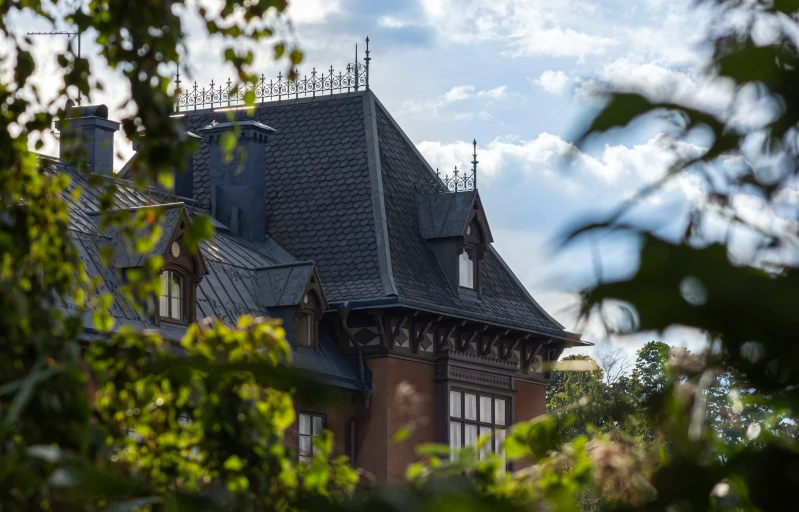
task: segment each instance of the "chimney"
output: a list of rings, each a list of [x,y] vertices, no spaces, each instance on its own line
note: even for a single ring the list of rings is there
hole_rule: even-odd
[[[159,184],[153,185],[158,189],[169,194],[185,198],[193,198],[194,157],[194,153],[191,152],[187,154],[185,165],[181,168],[173,169],[171,173],[173,177],[174,184],[172,189],[167,189]],[[185,136],[183,140],[179,142],[172,142],[173,146],[194,142],[198,144],[201,137],[187,130],[183,126],[179,126]],[[142,143],[141,139],[145,137],[144,128],[140,126],[137,132],[140,139],[132,144],[133,150],[138,153],[141,149]]]
[[[234,233],[253,243],[261,243],[266,241],[266,158],[267,136],[277,132],[272,128],[256,121],[244,121],[216,123],[199,130],[208,140],[210,155],[211,212],[213,217],[226,226]],[[231,159],[226,161],[224,151],[221,145],[225,133],[230,133],[236,136],[236,143],[230,155]]]
[[[98,174],[113,175],[114,148],[113,143],[114,133],[119,129],[120,123],[108,120],[108,108],[104,105],[95,105],[75,106],[70,99],[65,109],[66,119],[58,121],[58,128],[60,132],[60,152],[59,156],[61,160]]]

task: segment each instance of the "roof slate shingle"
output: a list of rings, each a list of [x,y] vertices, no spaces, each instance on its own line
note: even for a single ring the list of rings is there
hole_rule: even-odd
[[[267,233],[298,260],[314,260],[320,273],[327,301],[336,301],[359,297],[383,296],[375,254],[376,248],[366,153],[362,94],[311,101],[270,103],[259,106],[254,119],[278,130],[269,139],[267,150]],[[209,147],[204,139],[195,158],[194,181],[195,199],[206,201],[210,199],[209,178]],[[227,119],[229,112],[189,114],[185,117],[189,130],[196,131],[214,121],[220,122]]]
[[[491,246],[481,264],[482,285],[480,301],[459,298],[448,284],[420,228],[418,194],[414,184],[436,175],[371,91],[312,99],[268,102],[256,107],[254,119],[276,129],[277,133],[271,136],[267,150],[267,233],[296,258],[315,261],[328,302],[386,297],[394,286],[399,298],[469,314],[491,315],[497,319],[562,332],[563,328],[538,305]],[[203,141],[195,158],[194,175],[195,200],[209,201],[209,146]],[[377,245],[382,232],[370,193],[376,177],[369,174],[370,165],[377,166],[382,188],[377,195],[386,216],[387,244]],[[213,121],[225,121],[231,112],[186,112],[187,129],[196,131]],[[383,268],[391,269],[392,284],[388,288],[381,279],[380,260],[387,246],[389,253]],[[371,134],[379,149],[378,154],[369,156],[367,142]],[[233,115],[246,119],[246,111],[238,111]],[[371,125],[377,134],[368,133]]]

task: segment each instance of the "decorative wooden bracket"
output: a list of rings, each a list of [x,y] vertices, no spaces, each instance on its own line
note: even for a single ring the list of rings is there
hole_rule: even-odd
[[[486,326],[482,326],[484,327],[479,328],[470,333],[469,337],[464,341],[462,335],[460,339],[461,343],[458,348],[458,351],[463,352],[476,337],[486,331],[490,327]]]
[[[415,354],[418,353],[419,347],[424,337],[431,326],[442,318],[441,315],[435,319],[433,319],[423,323],[420,330],[416,332],[411,344],[411,352]]]
[[[419,312],[415,312],[412,317],[406,316],[398,319],[397,323],[391,335],[389,342],[389,350],[394,348],[396,338],[400,334],[401,330],[409,319],[415,316]]]
[[[509,360],[511,357],[514,351],[520,342],[524,341],[530,338],[531,334],[527,333],[529,334],[524,334],[516,337],[510,342],[508,346],[505,350],[501,355],[501,360]]]
[[[467,322],[466,320],[461,320],[463,321],[453,323],[448,325],[443,332],[443,336],[439,334],[438,341],[438,346],[437,350],[444,350],[446,347],[447,341],[450,336],[455,329],[459,327],[463,327]]]
[[[510,330],[507,329],[503,331],[497,332],[483,348],[481,355],[485,357],[489,355],[494,345],[499,339],[500,337],[508,334]],[[501,354],[501,346],[500,348],[500,356]]]
[[[390,348],[388,344],[392,342],[388,338],[385,326],[384,315],[377,313],[373,313],[372,315],[375,321],[380,339],[381,341],[381,345],[385,348]]]
[[[535,347],[535,350],[530,349],[529,355],[525,356],[525,353],[527,348],[526,344],[523,348],[522,353],[522,358],[524,365],[523,369],[525,373],[529,372],[529,368],[535,356],[537,356],[545,345],[551,344],[552,338],[542,342]]]

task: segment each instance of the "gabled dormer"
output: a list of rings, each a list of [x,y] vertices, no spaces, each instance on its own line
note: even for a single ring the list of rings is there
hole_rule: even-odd
[[[124,276],[131,269],[142,268],[151,256],[162,256],[164,263],[161,271],[158,298],[147,306],[156,324],[171,323],[187,324],[196,320],[196,303],[197,287],[208,271],[200,250],[189,251],[183,237],[191,222],[183,203],[172,203],[163,205],[116,210],[117,214],[124,212],[134,215],[149,211],[162,210],[160,221],[162,235],[157,243],[149,250],[142,253],[136,251],[120,234],[113,231],[109,234],[113,237],[114,251],[112,266]]]
[[[287,338],[293,342],[295,348],[301,348],[314,351],[318,351],[318,323],[328,306],[321,285],[318,274],[312,262],[305,261],[272,266],[257,270],[257,294],[260,305],[268,309],[270,315],[282,319]]]
[[[481,291],[481,263],[493,239],[477,190],[456,192],[438,192],[418,195],[418,203],[419,223],[422,236],[430,246],[452,290],[462,298],[479,299]]]

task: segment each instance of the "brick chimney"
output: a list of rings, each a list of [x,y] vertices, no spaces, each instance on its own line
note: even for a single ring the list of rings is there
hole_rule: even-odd
[[[108,120],[108,108],[104,105],[92,105],[76,106],[69,100],[66,107],[66,118],[57,122],[60,133],[60,141],[59,156],[62,161],[99,174],[113,175],[114,149],[113,145],[114,133],[119,130],[120,123]]]
[[[203,137],[207,137],[210,153],[211,212],[213,217],[226,226],[234,233],[253,243],[263,243],[266,239],[266,153],[268,136],[276,132],[273,128],[252,120],[216,123],[199,130]],[[226,161],[225,153],[221,145],[225,133],[230,133],[236,136],[236,143],[230,155],[231,159]]]

